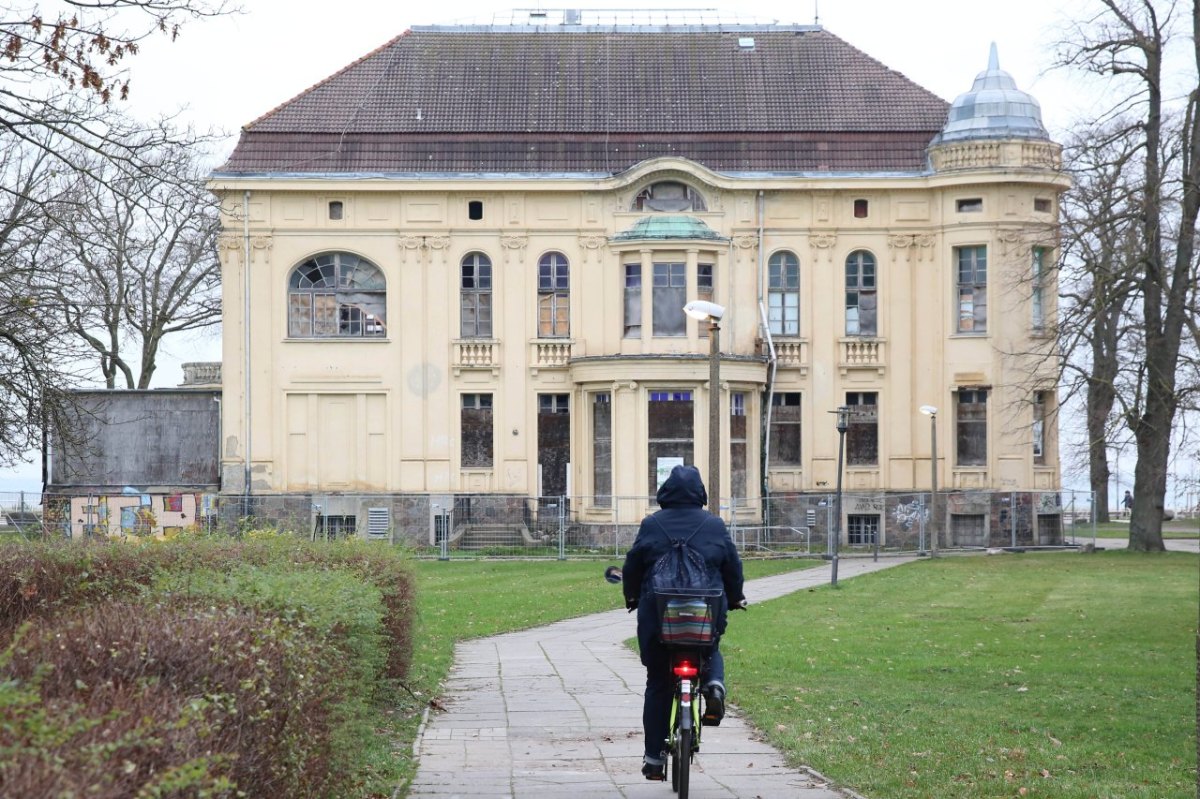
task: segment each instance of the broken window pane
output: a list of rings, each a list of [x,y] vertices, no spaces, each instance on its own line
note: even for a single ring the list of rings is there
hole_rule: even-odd
[[[771,424],[769,443],[770,447],[770,464],[775,465],[796,467],[801,465],[801,394],[797,392],[780,392],[772,395]]]
[[[1046,465],[1046,429],[1047,407],[1051,399],[1051,393],[1047,391],[1034,392],[1032,437],[1033,459],[1035,465]]]
[[[852,466],[871,466],[878,465],[878,409],[876,392],[849,392],[846,396],[846,403],[851,409],[846,437],[846,464]]]
[[[799,336],[799,260],[793,252],[781,251],[773,254],[768,261],[768,323],[770,333],[774,335],[791,336]]]
[[[461,338],[490,338],[492,334],[492,265],[489,258],[480,252],[466,254],[461,263],[461,309],[460,324]]]
[[[641,298],[642,294],[641,279],[641,264],[626,264],[624,278],[624,338],[641,338]]]
[[[846,307],[846,336],[877,336],[876,319],[876,267],[874,257],[871,253],[864,251],[856,251],[847,258],[845,269]]]
[[[713,264],[697,264],[697,299],[703,301],[714,302],[714,285]],[[699,324],[698,329],[698,337],[705,338],[709,337],[710,326],[706,324]]]
[[[631,210],[649,210],[669,212],[690,211],[706,211],[706,206],[703,196],[686,184],[673,181],[660,181],[642,190],[635,196]]]
[[[957,451],[957,464],[965,466],[986,465],[987,459],[987,389],[960,389],[957,393],[956,437]]]
[[[545,255],[539,260],[538,309],[538,337],[565,337],[569,335],[569,267],[567,259],[560,253],[552,252]]]
[[[686,282],[686,265],[682,263],[654,263],[653,268],[653,297],[652,302],[653,336],[686,336],[686,316],[682,308],[687,303]]]
[[[373,264],[350,253],[333,252],[320,254],[296,266],[289,277],[288,332],[289,337],[347,337],[382,336],[386,334],[386,287],[382,271]]]
[[[461,465],[465,468],[491,468],[493,464],[493,415],[491,394],[463,394],[461,414]]]
[[[958,278],[958,332],[969,333],[982,333],[987,331],[987,300],[986,296],[987,276],[987,267],[986,246],[956,248],[956,254]]]

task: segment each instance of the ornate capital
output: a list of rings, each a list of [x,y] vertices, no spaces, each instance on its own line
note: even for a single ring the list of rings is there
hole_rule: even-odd
[[[220,235],[218,242],[218,247],[222,250],[236,251],[242,248],[244,239],[242,237],[234,235]]]
[[[501,245],[504,249],[513,250],[524,249],[528,243],[528,237],[523,235],[507,234],[501,236]]]
[[[579,237],[579,243],[582,248],[592,250],[598,250],[607,243],[607,238],[601,235],[583,235]]]
[[[257,250],[270,250],[274,244],[271,236],[255,236],[251,238],[251,246]]]
[[[836,235],[831,233],[820,233],[811,235],[809,240],[811,249],[828,250],[835,246],[837,239]]]
[[[400,237],[398,244],[401,249],[408,250],[415,250],[421,248],[424,243],[424,238],[420,236],[410,235],[405,235]]]
[[[432,250],[444,250],[449,248],[450,244],[450,236],[427,236],[423,238],[426,247]]]
[[[892,249],[907,249],[915,245],[915,241],[916,237],[911,235],[889,235],[887,239],[888,247]]]
[[[751,249],[757,246],[758,240],[757,235],[744,234],[744,235],[733,236],[732,242],[735,247],[739,249]]]

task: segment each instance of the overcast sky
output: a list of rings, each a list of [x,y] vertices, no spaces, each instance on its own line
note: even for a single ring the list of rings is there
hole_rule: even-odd
[[[514,18],[513,6],[455,0],[426,5],[377,0],[339,0],[333,3],[302,3],[295,0],[242,0],[245,13],[187,23],[174,43],[160,36],[148,42],[131,64],[131,112],[145,117],[172,113],[202,129],[218,129],[230,135],[217,160],[232,148],[238,129],[415,25],[493,22]],[[801,0],[797,2],[715,3],[659,1],[650,5],[622,2],[585,4],[576,8],[668,8],[687,21],[682,9],[714,9],[760,20],[819,25],[949,102],[970,88],[976,74],[986,68],[990,43],[997,44],[1001,67],[1041,103],[1044,121],[1053,137],[1059,140],[1071,121],[1102,103],[1104,86],[1084,86],[1078,77],[1051,69],[1055,42],[1063,37],[1087,0],[1014,0],[980,3],[957,0]],[[182,381],[181,362],[220,359],[219,340],[215,334],[199,340],[167,340],[154,385],[171,387]],[[0,490],[40,490],[40,467],[34,465],[0,476]],[[1120,462],[1123,486],[1131,482],[1132,455]]]

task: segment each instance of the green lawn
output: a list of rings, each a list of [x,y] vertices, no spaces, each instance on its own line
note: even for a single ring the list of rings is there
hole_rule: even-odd
[[[406,685],[412,694],[397,698],[402,702],[395,721],[396,748],[408,751],[415,736],[422,708],[437,695],[440,683],[449,672],[456,641],[518,630],[582,615],[623,607],[621,588],[602,579],[605,566],[621,564],[619,558],[608,561],[414,561],[413,566],[417,581],[417,617],[412,665]],[[821,565],[821,561],[808,559],[745,560],[745,572],[748,579]],[[408,776],[410,780],[416,764],[411,764]],[[636,623],[630,617],[630,634]]]
[[[725,644],[732,699],[795,764],[806,764],[873,799],[975,799],[1028,796],[1061,799],[1170,799],[1196,796],[1196,658],[1200,557],[1179,553],[1152,555],[1109,552],[1086,555],[1069,553],[936,559],[917,563],[759,605],[743,616]]]

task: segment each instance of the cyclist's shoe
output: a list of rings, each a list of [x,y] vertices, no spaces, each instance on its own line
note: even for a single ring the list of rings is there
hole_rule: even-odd
[[[658,781],[665,781],[665,763],[659,763],[656,764],[645,760],[642,767],[642,774],[647,780]]]
[[[706,726],[719,726],[724,716],[725,708],[725,691],[723,685],[714,681],[703,688],[703,694],[705,698],[704,711],[701,717],[701,725]]]

